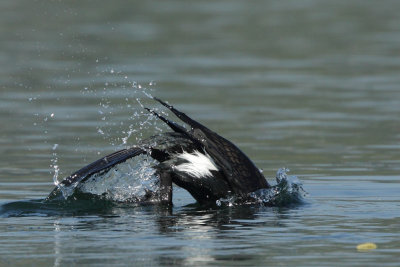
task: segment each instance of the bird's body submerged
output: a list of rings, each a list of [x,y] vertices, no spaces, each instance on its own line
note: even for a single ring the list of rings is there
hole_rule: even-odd
[[[72,174],[61,182],[61,186],[73,186],[82,183],[94,175],[105,171],[133,157],[144,154],[151,156],[158,163],[153,167],[159,179],[159,186],[157,192],[149,192],[148,197],[167,204],[172,204],[172,183],[186,189],[199,203],[207,203],[231,196],[237,196],[241,197],[257,190],[271,187],[259,170],[247,156],[231,142],[169,105],[160,100],[155,99],[169,109],[180,119],[191,127],[189,131],[176,123],[165,118],[153,111],[149,111],[166,123],[174,132],[163,133],[142,141],[138,145],[131,148],[118,151],[94,162]],[[54,196],[59,189],[57,187],[48,197]]]

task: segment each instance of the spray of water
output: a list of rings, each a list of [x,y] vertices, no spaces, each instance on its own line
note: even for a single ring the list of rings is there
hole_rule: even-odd
[[[53,168],[54,173],[53,177],[53,181],[56,186],[59,186],[58,176],[59,174],[59,168],[57,164],[58,160],[57,154],[56,150],[58,146],[58,144],[54,144],[52,148],[53,151],[52,156],[50,167]]]
[[[143,109],[146,101],[153,98],[151,93],[156,82],[151,81],[148,88],[136,82],[129,81],[127,76],[124,76],[121,83],[113,82],[106,82],[103,88],[99,90],[87,87],[82,90],[82,94],[100,98],[98,114],[99,114],[99,122],[96,130],[98,134],[117,150],[139,143],[144,138],[148,136],[147,132],[162,132],[165,126],[159,126],[157,120],[150,114]],[[50,166],[53,171],[53,181],[65,200],[77,192],[89,193],[95,195],[103,196],[110,200],[121,201],[143,197],[147,192],[156,191],[158,179],[155,178],[154,169],[149,166],[155,163],[149,158],[138,157],[134,160],[129,160],[105,172],[91,176],[83,183],[77,182],[68,186],[64,186],[59,180],[60,169],[59,169],[57,153],[56,151],[58,144],[53,145],[53,155]],[[132,114],[126,119],[120,121],[113,118],[119,112],[126,113],[127,110],[133,110]],[[122,74],[112,68],[108,73],[118,78]],[[136,140],[129,141],[134,136]],[[133,99],[136,104],[131,104]],[[121,103],[120,99],[126,99]],[[51,118],[55,117],[52,113]]]
[[[121,146],[125,147],[129,146],[131,136],[135,137],[134,144],[140,143],[148,132],[164,132],[165,124],[158,125],[159,121],[143,109],[145,106],[144,102],[153,98],[149,89],[135,82],[128,82],[129,86],[106,82],[101,94],[102,94],[98,112],[100,116],[97,132],[113,146],[117,149]],[[53,179],[54,183],[60,190],[65,200],[77,193],[91,194],[108,200],[124,202],[135,202],[145,199],[149,192],[157,192],[159,185],[159,181],[152,167],[158,163],[146,155],[137,156],[100,173],[96,173],[81,183],[79,181],[67,187],[57,180],[60,172],[56,150],[59,145],[53,144],[53,156],[51,166],[54,172]],[[270,188],[258,190],[243,197],[234,197],[220,199],[215,202],[219,206],[233,206],[241,204],[283,205],[301,202],[306,193],[297,177],[286,175],[290,171],[284,167],[277,171],[276,184]],[[118,111],[132,110],[131,100],[133,96],[140,108],[134,105],[133,112],[128,119],[128,123],[110,119]],[[112,102],[116,95],[122,100],[125,93],[130,96],[125,98],[125,103],[116,105]],[[82,94],[98,93],[94,90],[89,90],[86,86]],[[156,111],[167,117],[169,114],[155,108]],[[110,73],[115,75],[121,74],[112,69]],[[155,82],[150,82],[149,87],[154,86]],[[128,76],[124,76],[125,82]]]
[[[257,204],[269,206],[282,206],[291,205],[304,202],[307,192],[303,189],[302,184],[299,179],[295,176],[288,176],[289,169],[285,168],[280,168],[277,172],[276,176],[276,180],[277,184],[267,189],[261,189],[250,193],[246,196],[242,197],[238,197],[234,196],[229,198],[222,198],[216,201],[216,206],[232,206],[246,204]]]
[[[103,173],[95,174],[83,183],[76,186],[76,191],[80,193],[90,193],[88,194],[99,196],[105,199],[120,202],[134,202],[144,200],[149,193],[155,193],[158,189],[158,183],[159,181],[152,166],[157,163],[152,159],[144,154],[131,159],[112,168]]]

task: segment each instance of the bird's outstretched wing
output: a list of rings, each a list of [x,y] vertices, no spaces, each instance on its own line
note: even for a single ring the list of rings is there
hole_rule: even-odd
[[[138,147],[132,147],[132,148],[120,150],[104,157],[86,166],[75,172],[63,180],[61,184],[68,186],[74,183],[78,182],[82,182],[89,177],[94,174],[99,172],[104,171],[120,163],[124,162],[128,159],[136,156],[142,154],[147,153],[142,148]]]
[[[99,159],[75,172],[60,182],[61,186],[70,187],[71,185],[75,186],[83,183],[95,174],[104,173],[119,164],[124,162],[129,159],[143,154],[147,154],[159,162],[169,161],[171,157],[177,153],[182,153],[184,150],[189,152],[197,148],[189,138],[185,134],[174,132],[167,132],[143,140],[136,146],[118,151]],[[159,196],[160,202],[171,204],[172,202],[172,182],[171,173],[154,166],[158,174],[160,181],[160,187],[158,192],[152,192]],[[51,199],[58,198],[60,191],[59,187],[56,187],[50,194],[47,199]]]
[[[105,172],[110,169],[114,166],[123,162],[131,158],[144,153],[146,151],[138,147],[132,147],[132,148],[120,150],[115,152],[100,159],[84,167],[73,173],[60,182],[61,186],[69,187],[69,186],[84,182],[93,175],[104,171]],[[49,195],[46,199],[51,200],[60,196],[60,187],[56,186]]]

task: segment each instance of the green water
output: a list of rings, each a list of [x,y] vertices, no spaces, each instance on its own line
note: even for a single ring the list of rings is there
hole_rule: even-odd
[[[400,253],[400,156],[400,57],[400,2],[396,1],[209,1],[130,1],[19,1],[3,0],[0,4],[0,207],[0,265],[67,266],[73,264],[104,265],[168,266],[173,265],[204,266],[216,265],[227,266],[397,266]],[[176,188],[173,210],[158,207],[119,205],[96,206],[89,202],[73,206],[39,206],[37,201],[46,197],[53,188],[53,166],[56,159],[61,178],[104,155],[126,146],[123,141],[131,127],[140,129],[140,122],[134,114],[141,111],[137,98],[150,107],[155,105],[142,93],[143,89],[166,100],[238,145],[272,181],[278,168],[289,167],[292,175],[298,176],[309,195],[306,204],[287,208],[259,207],[241,207],[205,209],[187,205],[195,202],[183,189]],[[366,252],[357,251],[356,245],[373,241],[379,248]],[[145,137],[159,130],[145,124],[139,132]],[[126,144],[132,146],[140,135],[132,134]]]

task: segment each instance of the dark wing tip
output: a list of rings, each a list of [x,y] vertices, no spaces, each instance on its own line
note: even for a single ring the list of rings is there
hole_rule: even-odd
[[[163,121],[168,124],[168,120],[156,112],[152,109],[145,107],[143,108],[146,110],[156,117],[162,120]]]
[[[164,106],[170,109],[174,107],[170,105],[160,99],[156,97],[153,97],[153,99],[157,101]]]
[[[169,120],[156,112],[153,110],[146,107],[144,107],[145,109],[168,125],[170,128],[176,132],[185,133],[187,132],[185,128],[170,120]]]

